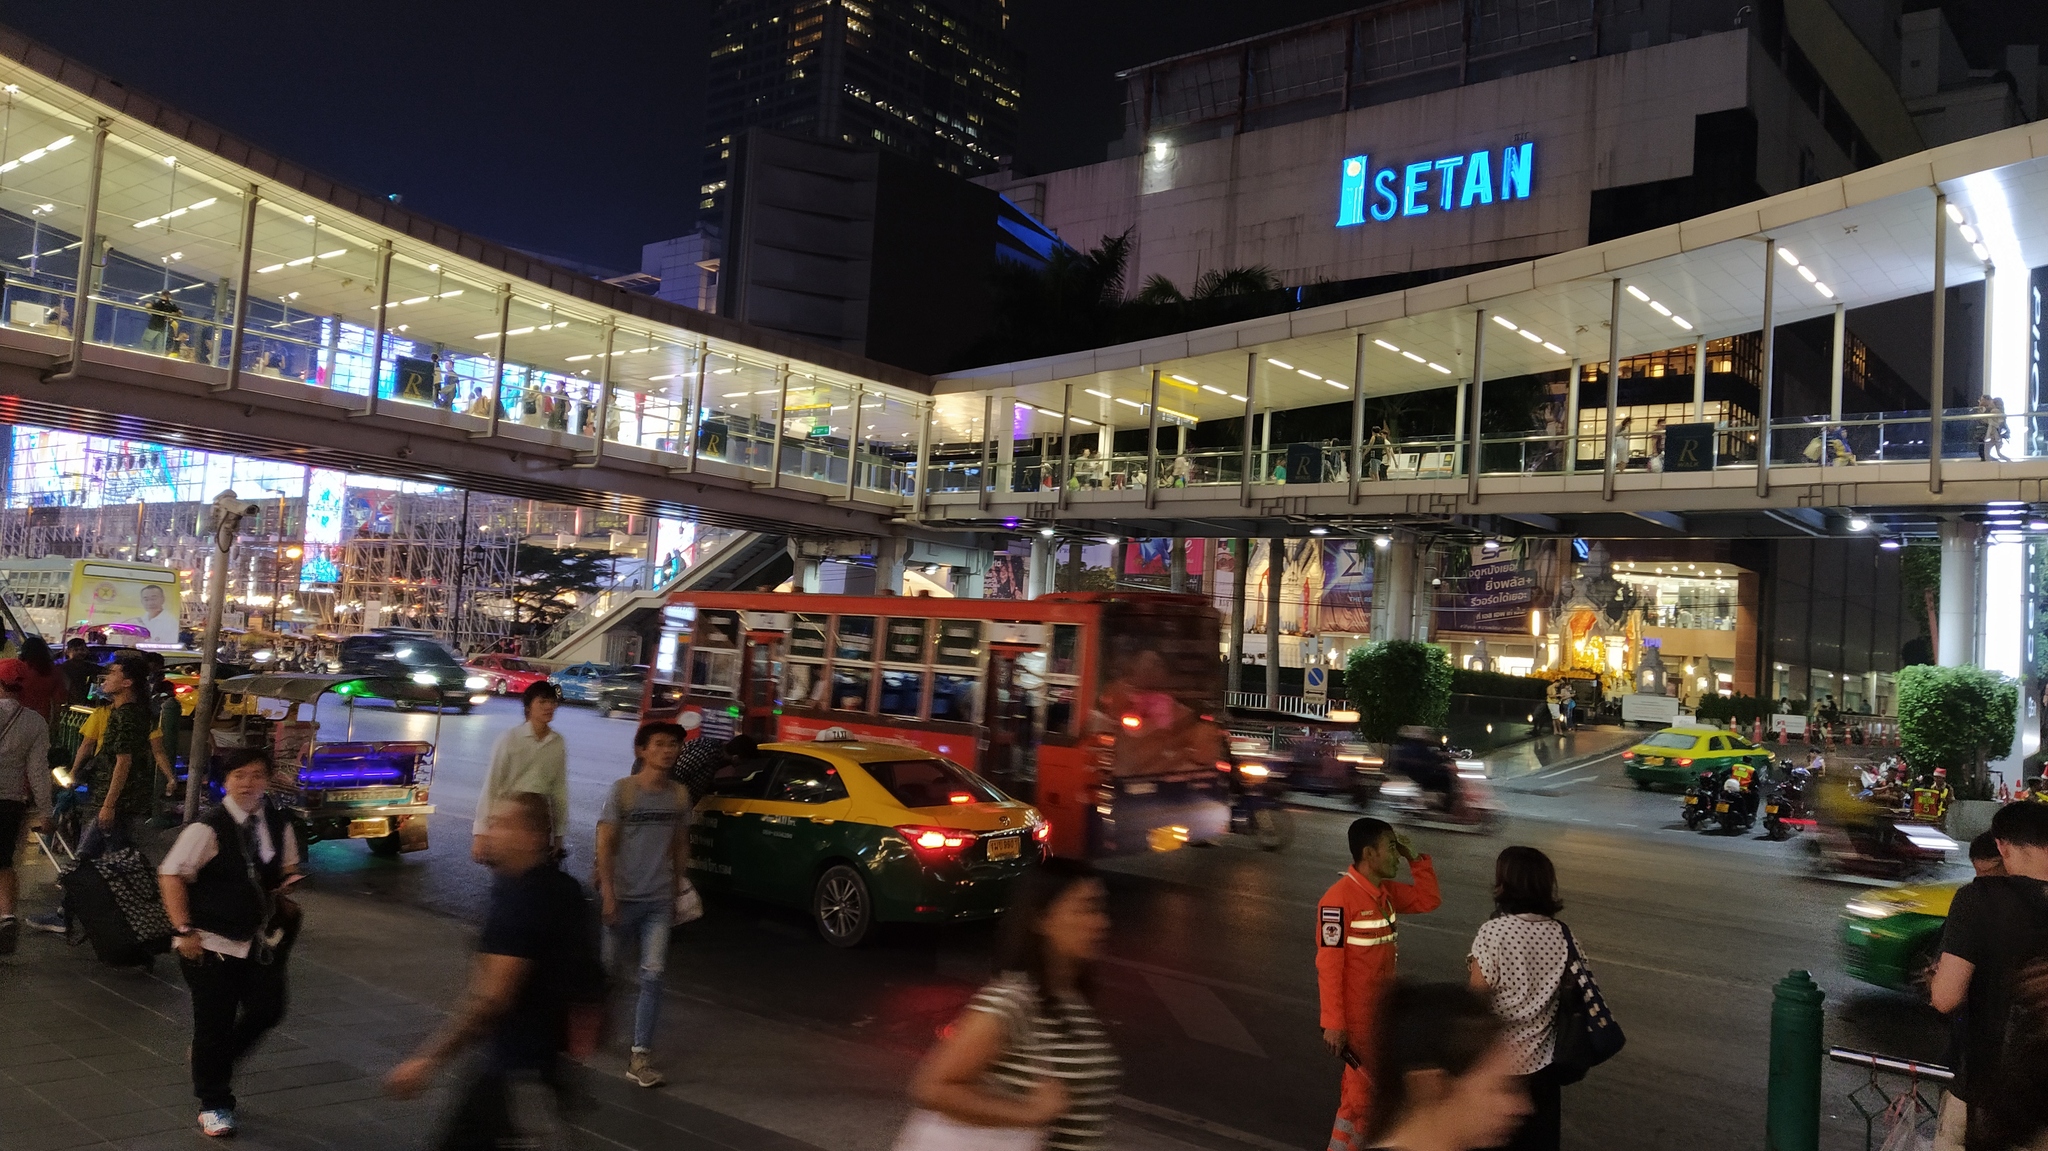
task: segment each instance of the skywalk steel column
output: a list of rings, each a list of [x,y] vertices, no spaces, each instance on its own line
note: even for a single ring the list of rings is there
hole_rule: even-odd
[[[491,390],[491,406],[485,431],[479,435],[472,432],[472,438],[492,438],[497,435],[503,411],[502,397],[512,294],[512,285],[508,283],[503,285],[500,292],[499,321],[495,342],[494,359],[494,372]]]
[[[992,393],[984,397],[984,416],[981,422],[981,442],[980,465],[978,473],[978,505],[980,510],[987,511],[991,505],[990,446],[994,426],[995,397]]]
[[[248,294],[252,263],[253,236],[258,197],[258,187],[250,183],[245,191],[240,234],[241,252],[235,288],[235,300],[228,352],[228,377],[225,385],[217,386],[213,390],[233,391],[240,385],[242,354],[248,311]]]
[[[1482,308],[1475,313],[1475,340],[1471,384],[1470,439],[1472,446],[1472,456],[1468,474],[1468,502],[1475,504],[1481,499],[1479,483],[1483,453],[1483,390],[1487,311]]]
[[[864,381],[855,385],[851,408],[851,420],[848,438],[848,474],[844,496],[849,502],[853,499],[857,486],[858,448],[861,429],[861,406],[864,400]],[[829,423],[829,401],[827,419]]]
[[[915,474],[913,478],[912,505],[914,517],[921,519],[925,513],[930,486],[929,481],[931,446],[931,429],[936,417],[936,405],[934,401],[913,406],[919,417],[919,436],[917,450]]]
[[[1833,314],[1832,348],[1830,370],[1830,422],[1837,425],[1843,420],[1846,322],[1846,305],[1837,302]]]
[[[1364,468],[1365,408],[1365,349],[1367,337],[1361,333],[1355,336],[1349,483],[1348,502],[1354,505],[1360,502],[1362,475]]]
[[[1776,247],[1774,240],[1766,236],[1762,328],[1761,333],[1760,402],[1757,465],[1757,494],[1761,497],[1770,495],[1769,474],[1771,442],[1771,415],[1774,407],[1775,337],[1774,292],[1775,283]]]
[[[1705,394],[1708,371],[1707,350],[1707,339],[1703,334],[1695,342],[1695,354],[1692,422],[1703,422],[1705,417]]]
[[[1934,242],[1932,306],[1932,348],[1930,372],[1929,486],[1931,494],[1941,494],[1943,486],[1943,461],[1946,401],[1944,371],[1945,351],[1946,241],[1949,224],[1946,213],[1947,199],[1945,194],[1937,192],[1934,208],[1935,233]]]
[[[693,474],[697,466],[704,394],[708,376],[708,341],[700,341],[697,347],[697,360],[694,378],[689,387],[690,400],[688,405],[684,427],[688,439],[684,446],[685,456],[683,469],[670,469],[671,474]]]
[[[109,119],[101,118],[95,122],[84,217],[73,297],[69,356],[61,371],[45,377],[43,382],[55,382],[74,378],[82,362],[82,350],[90,323],[89,311],[99,209],[101,180],[104,168],[105,147],[110,125]]]
[[[1623,282],[1617,277],[1611,284],[1611,305],[1606,387],[1606,411],[1603,440],[1603,499],[1611,501],[1615,497],[1616,451],[1618,411],[1618,362],[1620,351],[1620,328]]]
[[[1281,636],[1280,621],[1281,587],[1285,561],[1285,540],[1277,537],[1268,540],[1267,606],[1265,623],[1266,649],[1266,707],[1273,708],[1279,693],[1280,654],[1278,650]]]
[[[1986,262],[1984,269],[1981,339],[1981,363],[1979,385],[1979,396],[1995,396],[1993,371],[1995,326],[1993,312],[1996,270],[1992,264]],[[1998,434],[2007,425],[1985,423],[1987,442],[1997,455],[1999,446]]]
[[[1247,580],[1250,564],[1250,539],[1241,537],[1232,540],[1233,579],[1227,641],[1227,691],[1233,693],[1242,692],[1242,672],[1244,627],[1247,602]]]
[[[1939,604],[1936,643],[1936,665],[1947,667],[1977,663],[1977,639],[1980,628],[1981,544],[1983,533],[1982,525],[1949,518],[1940,524]]]
[[[393,247],[391,240],[385,240],[380,243],[377,278],[378,284],[378,303],[376,307],[376,320],[371,348],[372,358],[366,407],[358,411],[345,414],[358,416],[375,416],[378,408],[382,356],[388,325],[388,309]]]
[[[1156,507],[1156,496],[1158,465],[1158,446],[1157,435],[1159,419],[1158,415],[1161,371],[1156,368],[1151,373],[1149,402],[1147,414],[1147,474],[1145,480],[1145,505],[1148,510]]]
[[[779,366],[780,383],[777,407],[771,429],[770,476],[766,486],[772,489],[779,488],[781,462],[784,436],[783,429],[786,415],[791,373],[786,362]]]
[[[1256,370],[1257,358],[1255,353],[1248,354],[1244,388],[1245,401],[1243,414],[1240,507],[1249,507],[1251,500],[1251,489],[1256,461],[1253,429],[1256,411]]]
[[[1566,410],[1563,422],[1566,435],[1564,449],[1563,472],[1568,476],[1576,472],[1579,443],[1579,433],[1580,421],[1579,412],[1582,365],[1581,358],[1574,356],[1571,362],[1570,377],[1567,384]]]
[[[1071,446],[1073,385],[1069,383],[1064,386],[1060,428],[1060,472],[1057,488],[1058,493],[1057,508],[1064,510],[1069,506],[1070,492],[1075,485]],[[1077,542],[1074,546],[1076,556],[1080,546]],[[1079,590],[1077,582],[1075,587],[1069,590]],[[1078,565],[1075,572],[1078,578]]]
[[[594,468],[602,459],[612,400],[611,378],[616,334],[616,323],[608,320],[605,325],[603,351],[601,355],[598,385],[599,394],[594,427],[590,432],[593,442],[589,459],[576,461],[572,466],[578,468]]]

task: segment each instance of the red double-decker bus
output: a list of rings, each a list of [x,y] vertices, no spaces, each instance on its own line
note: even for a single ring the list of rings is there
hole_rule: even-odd
[[[1223,673],[1218,657],[1219,616],[1201,597],[1145,593],[1061,593],[1026,602],[923,597],[681,592],[672,596],[660,616],[644,716],[696,716],[696,738],[723,738],[742,733],[775,740],[811,740],[828,729],[919,746],[977,772],[1011,795],[1034,802],[1051,823],[1053,853],[1078,858],[1168,849],[1225,833],[1230,817],[1225,737],[1216,720],[1222,713]]]

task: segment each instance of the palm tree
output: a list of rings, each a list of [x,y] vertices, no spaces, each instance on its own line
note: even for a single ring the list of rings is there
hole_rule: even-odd
[[[1180,305],[1186,303],[1186,298],[1172,281],[1162,274],[1155,273],[1147,278],[1133,302],[1141,305],[1154,306]]]
[[[1280,290],[1282,285],[1278,277],[1266,265],[1255,265],[1247,267],[1228,269],[1213,269],[1203,273],[1197,278],[1192,295],[1193,299],[1208,299],[1231,296],[1252,296]]]

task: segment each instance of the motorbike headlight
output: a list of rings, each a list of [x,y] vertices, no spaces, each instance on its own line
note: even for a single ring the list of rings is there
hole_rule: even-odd
[[[411,677],[412,682],[419,685],[428,686],[434,685],[437,681],[435,676],[430,672],[420,671],[414,673]]]
[[[1893,908],[1886,902],[1875,899],[1860,898],[1849,901],[1843,911],[1850,916],[1872,920],[1887,918],[1893,914]]]
[[[488,678],[478,675],[473,675],[465,678],[465,687],[472,691],[482,691],[488,687]]]
[[[1239,770],[1246,778],[1261,779],[1267,778],[1270,774],[1270,769],[1263,764],[1251,763],[1241,764]]]

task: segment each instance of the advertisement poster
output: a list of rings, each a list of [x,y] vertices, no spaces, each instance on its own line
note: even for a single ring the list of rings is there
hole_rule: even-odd
[[[179,637],[180,591],[175,573],[153,572],[145,567],[86,562],[75,577],[70,599],[70,623],[75,629],[127,625],[123,630],[137,642],[175,645]]]
[[[1530,627],[1530,613],[1535,604],[1538,576],[1525,568],[1516,559],[1503,559],[1473,565],[1459,582],[1462,586],[1443,595],[1436,614],[1438,631],[1466,632],[1527,633]]]
[[[1321,597],[1314,614],[1316,630],[1320,633],[1337,632],[1364,634],[1370,632],[1373,588],[1373,572],[1369,547],[1363,550],[1357,541],[1314,541],[1321,545],[1323,574]]]
[[[1319,609],[1324,597],[1326,571],[1322,556],[1323,540],[1310,538],[1283,541],[1280,571],[1280,630],[1286,634],[1312,634],[1318,626]],[[1246,629],[1252,634],[1265,631],[1268,598],[1269,558],[1272,548],[1270,541],[1255,542],[1247,579]]]
[[[1125,570],[1126,575],[1170,575],[1172,539],[1163,538],[1133,539],[1126,541]],[[1188,575],[1200,575],[1206,570],[1206,553],[1210,541],[1203,539],[1187,539],[1185,543]]]

